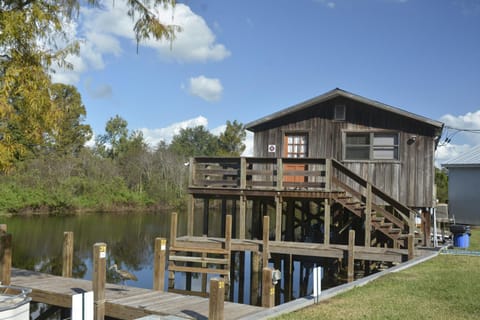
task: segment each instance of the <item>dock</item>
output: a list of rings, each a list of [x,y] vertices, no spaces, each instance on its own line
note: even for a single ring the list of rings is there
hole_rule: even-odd
[[[113,318],[129,320],[151,315],[168,316],[190,319],[207,319],[209,314],[209,299],[205,298],[140,288],[107,283],[105,287],[105,315]],[[72,295],[83,292],[92,291],[92,281],[80,279],[68,278],[13,268],[11,274],[11,284],[32,289],[30,296],[33,301],[58,306],[64,308],[71,308]],[[246,317],[254,317],[255,313],[263,312],[265,308],[229,302],[224,302],[224,310],[229,319],[240,319]]]

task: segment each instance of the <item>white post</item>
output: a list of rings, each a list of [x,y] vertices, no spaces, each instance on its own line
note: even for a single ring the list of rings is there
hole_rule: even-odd
[[[316,303],[318,303],[320,295],[321,295],[321,281],[323,277],[323,268],[319,266],[315,266],[313,270],[313,294],[315,302]]]
[[[436,212],[436,208],[431,208],[433,215],[433,235],[434,239],[433,240],[434,248],[438,247],[437,232],[437,225]]]
[[[72,296],[72,301],[71,320],[93,320],[94,312],[93,308],[94,304],[93,299],[94,301],[93,291],[88,291],[90,292],[85,292],[73,295]]]

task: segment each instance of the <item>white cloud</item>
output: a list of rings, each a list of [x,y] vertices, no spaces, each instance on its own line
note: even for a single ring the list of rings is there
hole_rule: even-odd
[[[73,22],[66,24],[68,38],[80,40],[80,55],[70,57],[66,59],[74,65],[74,71],[57,69],[53,76],[54,81],[74,84],[79,81],[80,74],[88,70],[100,70],[105,68],[105,55],[120,56],[122,52],[120,39],[125,39],[136,44],[135,36],[133,31],[134,21],[127,14],[128,8],[125,1],[119,1],[111,2],[107,1],[102,3],[103,9],[95,8],[81,7],[79,23]],[[178,33],[176,39],[172,42],[164,40],[158,41],[151,39],[139,44],[156,50],[162,58],[182,62],[202,62],[223,60],[231,54],[223,44],[217,43],[215,35],[202,17],[194,13],[187,5],[178,3],[173,10],[162,6],[158,9],[158,16],[161,21],[167,24],[174,24],[181,27],[182,31]]]
[[[246,156],[246,157],[255,155],[254,154],[253,144],[254,138],[253,140],[254,133],[249,131],[246,131],[246,138],[244,142],[246,147],[243,153],[242,152],[242,156]]]
[[[198,116],[198,117],[169,125],[168,127],[162,128],[152,129],[144,128],[138,129],[143,133],[145,140],[149,145],[153,146],[157,145],[161,140],[169,144],[175,134],[176,136],[180,131],[182,129],[199,126],[201,125],[207,128],[208,124],[208,120],[202,116]]]
[[[331,9],[334,9],[336,7],[336,3],[332,1],[324,0],[314,0],[314,2],[321,4]]]
[[[456,129],[466,129],[471,130],[480,129],[480,110],[473,112],[469,112],[463,115],[456,116],[449,114],[444,115],[440,119],[445,125],[445,126],[442,138],[437,149],[435,160],[437,166],[447,161],[455,158],[468,151],[473,147],[480,144],[480,133],[464,132]],[[449,138],[449,142],[444,141]]]
[[[197,77],[189,79],[189,83],[188,92],[192,95],[197,96],[207,101],[216,101],[220,100],[223,91],[223,87],[219,79],[215,78],[208,78],[202,75]]]

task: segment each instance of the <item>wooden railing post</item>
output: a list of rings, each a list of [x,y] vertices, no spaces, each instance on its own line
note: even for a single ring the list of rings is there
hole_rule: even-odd
[[[194,196],[192,194],[188,195],[187,210],[187,235],[189,236],[193,236],[194,229],[195,211],[195,200]]]
[[[11,281],[11,276],[12,254],[12,235],[8,233],[3,233],[3,231],[0,235],[0,280],[2,285],[10,285]]]
[[[262,256],[262,263],[263,268],[269,267],[268,266],[268,262],[270,253],[269,252],[269,224],[270,224],[268,215],[265,215],[263,221],[263,235],[262,239],[263,243]]]
[[[354,279],[354,256],[355,236],[355,231],[350,229],[349,233],[348,254],[348,260],[347,281],[351,283]]]
[[[230,270],[231,260],[231,251],[232,231],[232,215],[228,214],[227,216],[226,214],[225,227],[225,249],[228,253],[227,254],[227,258],[228,264],[227,262],[226,269],[227,267],[229,271]],[[228,279],[224,281],[229,285],[230,285],[230,272],[228,275]]]
[[[282,158],[277,158],[277,177],[276,175],[277,182],[276,180],[277,186],[277,190],[283,190],[283,162]]]
[[[274,307],[275,303],[275,288],[272,279],[273,273],[273,269],[266,267],[264,267],[262,273],[262,307],[269,308],[270,308]]]
[[[164,292],[165,278],[166,254],[166,248],[167,240],[164,238],[156,238],[154,248],[154,270],[153,289],[159,291]]]
[[[210,281],[209,309],[209,315],[208,320],[221,320],[225,319],[224,314],[224,304],[225,288],[225,284],[223,280],[218,278],[212,278]]]
[[[328,193],[328,191],[333,191],[331,190],[332,186],[332,161],[330,158],[326,158],[328,159],[325,159],[325,189]]]
[[[246,186],[247,176],[247,162],[245,157],[241,157],[240,160],[240,189],[246,189],[247,185]]]
[[[414,234],[410,233],[408,236],[408,260],[410,260],[414,258],[415,256],[414,236]]]
[[[372,219],[371,215],[372,209],[372,187],[371,183],[367,182],[366,189],[366,197],[365,218],[365,247],[370,247],[371,245],[371,231]]]
[[[65,232],[64,233],[63,249],[62,256],[62,277],[67,277],[71,278],[72,276],[73,265],[74,245],[74,236],[73,232],[69,231]]]
[[[104,320],[105,314],[105,296],[106,274],[106,243],[96,243],[93,247],[93,272],[92,276],[94,297],[94,320]]]

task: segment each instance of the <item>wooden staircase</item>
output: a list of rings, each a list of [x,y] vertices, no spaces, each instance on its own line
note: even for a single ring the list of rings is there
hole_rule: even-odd
[[[339,162],[332,159],[332,171],[333,171],[331,184],[332,189],[338,192],[331,192],[331,198],[353,214],[365,220],[365,246],[371,246],[372,242],[372,236],[377,231],[392,240],[394,248],[407,248],[407,240],[409,234],[413,234],[419,237],[419,233],[415,226],[414,216],[415,212],[391,197],[381,190],[349,169]],[[377,203],[381,201],[382,205]]]

